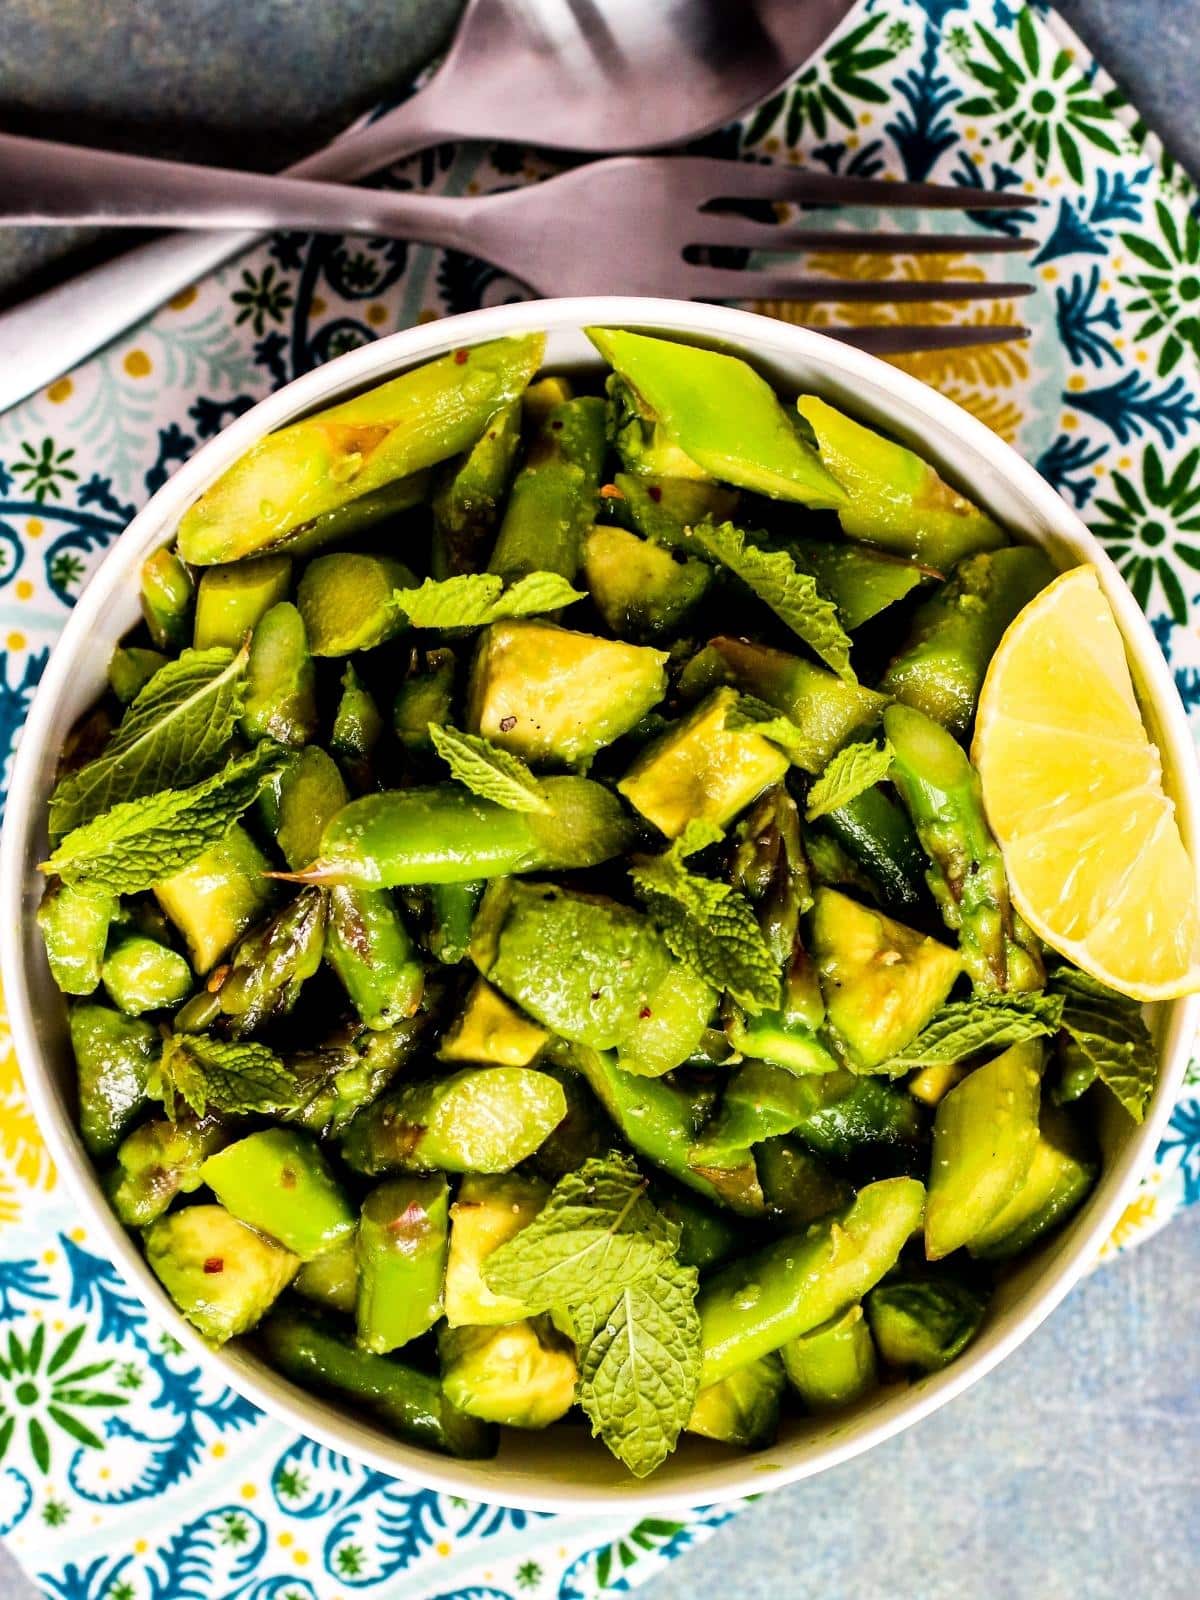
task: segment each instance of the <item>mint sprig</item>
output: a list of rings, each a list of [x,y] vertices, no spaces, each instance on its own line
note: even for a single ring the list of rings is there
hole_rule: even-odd
[[[700,1326],[694,1305],[698,1276],[678,1262],[679,1227],[657,1211],[646,1196],[646,1183],[632,1162],[616,1154],[592,1160],[559,1181],[538,1218],[488,1258],[482,1274],[493,1293],[511,1295],[533,1312],[552,1311],[571,1328],[580,1356],[579,1400],[594,1431],[633,1474],[640,1477],[652,1472],[669,1455],[690,1415],[698,1387],[701,1359]]]
[[[247,652],[217,648],[187,651],[155,673],[132,702],[102,755],[60,781],[50,799],[49,829],[58,836],[80,826],[114,806],[153,793],[165,787],[185,787],[207,776],[219,765],[241,715]]]
[[[1062,1024],[1078,1054],[1091,1064],[1099,1078],[1109,1088],[1136,1123],[1140,1123],[1157,1078],[1158,1062],[1153,1042],[1142,1016],[1141,1004],[1118,993],[1073,967],[1061,966],[1050,976],[1048,988],[1063,999]]]
[[[680,838],[659,856],[635,858],[629,878],[674,956],[752,1013],[776,1007],[780,999],[780,972],[749,900],[732,886],[691,871],[686,865],[686,858],[721,838],[721,831],[709,825],[691,823]]]
[[[677,1225],[660,1216],[646,1195],[647,1183],[632,1162],[612,1155],[606,1159],[592,1159],[559,1181],[541,1212],[524,1230],[490,1255],[484,1268],[484,1280],[494,1293],[511,1296],[535,1313],[588,1305],[598,1294],[615,1297],[624,1287],[652,1273],[674,1256],[680,1235]]]
[[[416,588],[396,589],[394,597],[396,607],[404,613],[413,627],[427,629],[479,628],[501,620],[555,611],[585,597],[558,573],[543,571],[528,574],[505,590],[504,580],[497,574],[464,574],[441,580],[427,579]]]
[[[786,551],[769,551],[751,542],[746,533],[727,521],[721,524],[703,523],[693,529],[693,538],[702,551],[735,575],[831,668],[844,681],[852,685],[858,681],[850,663],[851,642],[840,620],[836,606],[821,591],[812,575],[800,571]]]
[[[1034,993],[982,995],[943,1006],[916,1038],[888,1062],[888,1069],[896,1073],[935,1064],[960,1062],[986,1050],[997,1054],[1013,1045],[1058,1031],[1062,1021],[1064,1005],[1062,995]]]
[[[625,1287],[603,1317],[576,1320],[576,1332],[582,1341],[578,1401],[592,1425],[592,1430],[635,1476],[642,1477],[654,1471],[672,1451],[692,1412],[698,1388],[700,1357],[700,1321],[694,1304],[699,1280],[695,1271],[675,1263],[672,1270]]]
[[[833,756],[809,791],[806,818],[809,822],[841,808],[887,777],[891,767],[893,753],[889,742],[885,738],[882,747],[871,741],[852,743]]]
[[[428,730],[435,749],[449,767],[453,778],[479,796],[510,810],[531,813],[548,814],[552,808],[543,788],[526,764],[513,754],[491,743],[488,739],[430,722]]]
[[[792,719],[757,697],[743,693],[730,708],[725,717],[724,728],[728,731],[752,731],[778,746],[786,753],[793,764],[810,773],[821,771],[823,756],[817,745]]]
[[[117,805],[67,834],[40,871],[56,874],[69,884],[82,883],[118,894],[138,893],[181,870],[223,837],[257,797],[264,784],[282,768],[286,754],[266,740],[251,753],[228,762],[223,769],[190,788],[164,790]]]
[[[169,1034],[147,1092],[161,1100],[172,1121],[179,1113],[180,1100],[199,1117],[211,1111],[227,1114],[280,1115],[295,1108],[298,1097],[297,1080],[284,1061],[265,1045],[252,1042],[228,1043],[204,1034]]]

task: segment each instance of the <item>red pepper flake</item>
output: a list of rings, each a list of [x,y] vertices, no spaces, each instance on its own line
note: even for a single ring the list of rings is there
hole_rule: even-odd
[[[662,496],[662,490],[660,486],[652,484],[648,488],[648,493],[651,499],[656,503],[661,502]]]
[[[506,733],[512,730],[516,726],[517,720],[515,715],[508,715],[500,720],[498,725],[500,731]]]
[[[622,490],[614,483],[609,483],[602,486],[599,491],[599,495],[601,499],[611,499],[624,500],[625,496]]]
[[[469,355],[468,349],[463,348],[455,350],[454,357],[455,363],[460,365],[464,364],[468,361]]]
[[[592,991],[590,997],[594,1001],[600,998],[601,991]]]
[[[205,1260],[203,1266],[204,1273],[210,1275],[220,1274],[224,1269],[224,1263],[223,1258],[217,1257],[210,1257]]]
[[[651,1018],[653,1014],[651,1008],[647,1006],[643,1006],[639,1013],[640,1020],[646,1020]]]
[[[294,1170],[288,1167],[284,1167],[281,1171],[280,1176],[280,1183],[283,1188],[288,1189],[296,1188],[297,1180],[297,1176]]]

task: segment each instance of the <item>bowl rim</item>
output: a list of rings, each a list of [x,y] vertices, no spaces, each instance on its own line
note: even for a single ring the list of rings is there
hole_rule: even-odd
[[[110,597],[127,580],[132,551],[151,550],[170,537],[185,507],[256,439],[317,406],[453,349],[530,331],[575,332],[589,325],[629,326],[716,344],[758,360],[800,358],[853,387],[856,378],[928,417],[1021,495],[1050,531],[1065,539],[1097,567],[1153,715],[1186,840],[1195,862],[1200,829],[1200,774],[1184,708],[1152,630],[1103,548],[1077,515],[1028,462],[980,421],[917,379],[853,347],[805,328],[740,309],[642,297],[594,296],[516,303],[477,310],[399,331],[311,370],[256,404],[199,449],[148,501],[106,553],[53,647],[14,755],[0,853],[0,969],[12,1038],[30,1104],[66,1188],[147,1310],[212,1375],[297,1432],[400,1481],[478,1500],[482,1486],[462,1473],[479,1468],[397,1441],[385,1451],[353,1433],[357,1419],[302,1391],[241,1352],[210,1348],[171,1302],[111,1210],[76,1132],[60,1114],[51,1070],[38,1042],[25,968],[23,921],[28,913],[25,857],[45,803],[39,791],[56,704]],[[1095,1259],[1150,1159],[1177,1095],[1200,1019],[1200,994],[1171,1002],[1158,1080],[1147,1114],[1116,1161],[1106,1201],[1057,1253],[1040,1282],[1012,1308],[1004,1335],[965,1354],[941,1373],[910,1385],[901,1398],[845,1437],[775,1447],[799,1458],[766,1471],[752,1453],[725,1473],[720,1486],[689,1490],[627,1480],[586,1490],[544,1475],[536,1488],[525,1473],[510,1487],[498,1466],[485,1494],[489,1503],[530,1510],[617,1515],[674,1512],[733,1500],[792,1483],[839,1464],[921,1420],[980,1379],[1036,1329]]]

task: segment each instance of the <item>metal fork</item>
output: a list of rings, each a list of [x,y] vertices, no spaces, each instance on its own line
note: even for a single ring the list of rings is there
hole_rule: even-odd
[[[790,213],[787,220],[763,221],[728,208],[752,202],[777,208],[851,203],[892,209],[991,210],[1029,205],[1028,197],[964,187],[849,179],[794,168],[689,156],[628,156],[596,161],[535,184],[481,196],[455,197],[346,186],[202,167],[10,137],[0,138],[0,222],[302,230],[414,239],[477,255],[545,296],[612,292],[707,300],[780,300],[815,303],[900,303],[1012,299],[1032,292],[1031,282],[834,278],[806,274],[792,261],[737,268],[694,258],[722,248],[796,256],[817,250],[901,254],[1009,253],[1029,249],[1034,242],[1002,233],[950,234],[842,231]],[[930,349],[1028,336],[1023,327],[993,325],[822,329],[878,351]]]

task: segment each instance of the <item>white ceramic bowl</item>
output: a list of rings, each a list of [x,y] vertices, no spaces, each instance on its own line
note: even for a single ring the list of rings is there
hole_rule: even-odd
[[[829,1419],[790,1419],[772,1449],[747,1455],[690,1438],[651,1480],[636,1484],[580,1429],[558,1426],[543,1434],[507,1435],[497,1460],[456,1462],[396,1441],[380,1429],[305,1393],[241,1350],[212,1351],[175,1309],[110,1211],[75,1128],[73,1074],[62,999],[52,984],[33,917],[42,886],[34,864],[45,855],[44,811],[59,750],[70,726],[102,691],[110,652],[138,617],[138,569],[145,555],[171,538],[183,510],[263,433],[451,349],[536,328],[548,332],[547,366],[559,369],[599,364],[581,328],[595,323],[628,326],[711,345],[745,356],[785,392],[814,391],[903,437],[1022,538],[1043,545],[1060,567],[1093,562],[1116,612],[1194,860],[1200,840],[1200,787],[1187,721],[1153,634],[1115,569],[1079,519],[1029,465],[980,422],[911,377],[832,340],[754,314],[693,304],[613,297],[525,303],[484,310],[397,333],[310,372],[237,419],[182,467],[129,526],[81,597],[43,675],[15,761],[0,856],[0,962],[11,1027],[30,1100],[55,1161],[90,1228],[154,1315],[208,1370],[267,1411],[312,1438],[397,1477],[474,1499],[538,1509],[643,1514],[726,1500],[797,1480],[844,1461],[919,1419],[975,1382],[1032,1332],[1092,1262],[1151,1157],[1182,1078],[1200,1012],[1198,997],[1160,1007],[1154,1024],[1163,1059],[1157,1089],[1140,1128],[1118,1113],[1102,1133],[1107,1148],[1103,1176],[1082,1212],[1000,1284],[978,1339],[945,1371],[908,1387],[887,1390],[852,1412]]]

